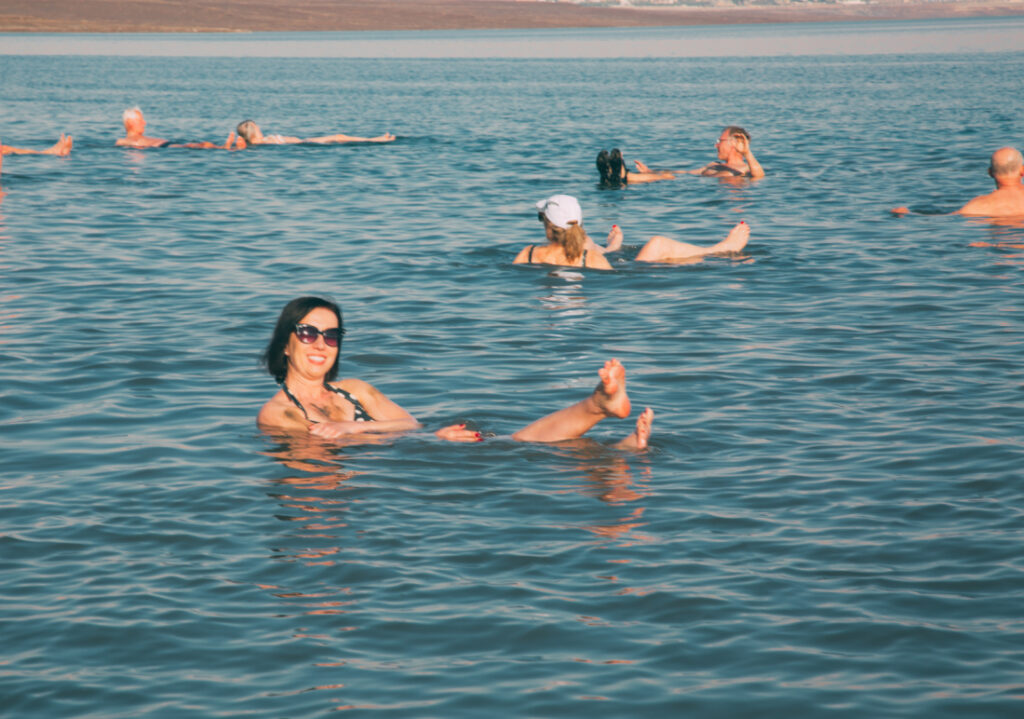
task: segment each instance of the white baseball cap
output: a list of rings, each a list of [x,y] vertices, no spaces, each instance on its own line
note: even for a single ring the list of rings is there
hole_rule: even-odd
[[[568,195],[555,195],[536,203],[536,209],[550,222],[555,226],[566,230],[572,222],[582,225],[582,210],[576,198]]]

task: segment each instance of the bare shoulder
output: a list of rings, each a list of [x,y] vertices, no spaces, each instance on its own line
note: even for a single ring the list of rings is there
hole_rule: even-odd
[[[269,401],[264,404],[257,416],[257,424],[262,428],[285,429],[305,429],[307,422],[298,409],[287,398],[280,389]]]
[[[345,378],[329,383],[330,386],[341,389],[354,396],[362,402],[381,395],[380,391],[370,383],[360,379],[354,378]]]
[[[519,252],[514,260],[514,263],[527,263],[528,261],[529,250],[530,250],[532,246],[526,246]]]
[[[977,216],[991,215],[999,212],[999,202],[990,195],[984,195],[973,198],[962,207],[953,214]]]

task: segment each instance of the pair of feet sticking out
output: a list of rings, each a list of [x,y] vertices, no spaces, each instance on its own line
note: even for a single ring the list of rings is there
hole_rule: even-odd
[[[628,417],[631,411],[631,402],[626,391],[625,368],[618,359],[610,359],[599,371],[599,383],[587,398],[535,421],[512,435],[514,440],[530,442],[556,442],[579,438],[599,422],[608,417],[623,418]],[[647,447],[651,431],[654,413],[649,407],[638,416],[634,431],[614,446],[622,449],[641,450]]]

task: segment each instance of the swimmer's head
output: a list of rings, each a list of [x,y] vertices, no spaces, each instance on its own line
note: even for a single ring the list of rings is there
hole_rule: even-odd
[[[288,361],[285,351],[294,329],[309,313],[318,308],[328,309],[337,317],[340,334],[344,334],[342,318],[340,307],[331,300],[314,296],[298,297],[285,305],[279,316],[271,338],[261,358],[263,365],[279,384],[285,380],[288,369]],[[340,343],[339,350],[336,354],[334,363],[326,375],[325,381],[333,381],[337,376],[340,354]]]
[[[1014,176],[1019,175],[1024,165],[1024,158],[1019,151],[1012,147],[1004,147],[994,152],[990,160],[989,171],[989,175],[993,177],[1002,176]]]
[[[558,228],[567,229],[571,224],[582,225],[582,210],[576,198],[568,195],[555,195],[536,203],[538,218],[549,223]]]
[[[586,234],[582,227],[582,210],[576,198],[568,195],[555,195],[537,203],[538,218],[545,223],[547,237],[561,246],[568,260],[572,263],[581,256],[586,242]]]
[[[145,120],[142,111],[138,106],[123,111],[122,118],[127,132],[142,134],[145,128]]]
[[[249,119],[239,123],[236,129],[237,134],[241,137],[248,143],[253,144],[263,137],[259,127],[253,120]]]
[[[738,136],[743,136],[748,142],[751,138],[750,134],[743,128],[739,126],[727,126],[723,131],[723,133],[731,137]]]

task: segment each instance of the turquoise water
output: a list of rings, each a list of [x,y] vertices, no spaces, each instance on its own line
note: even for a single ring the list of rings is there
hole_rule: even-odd
[[[343,710],[374,716],[1018,717],[1024,705],[1024,533],[1023,228],[941,216],[988,189],[987,156],[1001,144],[1021,145],[1023,52],[956,52],[550,60],[8,55],[0,58],[0,139],[41,148],[65,131],[76,136],[71,157],[6,157],[0,186],[0,571],[0,699],[17,717],[321,717]],[[368,447],[277,441],[257,432],[253,416],[276,388],[256,363],[281,305],[305,292],[331,293],[346,311],[342,374],[369,380],[432,428],[461,420],[494,437],[479,445],[442,444],[427,431]],[[583,396],[607,356],[625,363],[634,405],[656,410],[651,449],[639,455],[612,448],[631,421],[604,421],[586,441],[565,446],[515,444],[505,436],[533,418]],[[611,273],[579,273],[510,265],[519,247],[542,239],[532,203],[558,191],[579,196],[592,235],[621,224],[628,246]],[[696,165],[709,159],[722,125],[745,124],[769,177],[744,186],[697,178],[617,190],[599,189],[593,157],[612,145],[652,164]],[[393,145],[259,148],[244,152],[116,149],[121,109],[140,104],[155,136],[217,140],[248,116],[273,133],[397,133]],[[651,233],[711,243],[741,218],[754,228],[745,256],[676,267],[636,266],[630,259]],[[896,219],[886,209],[901,203],[920,213]]]

